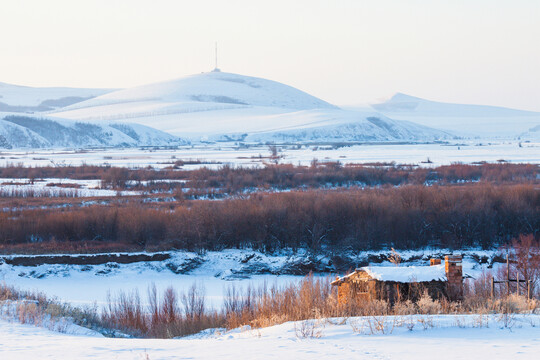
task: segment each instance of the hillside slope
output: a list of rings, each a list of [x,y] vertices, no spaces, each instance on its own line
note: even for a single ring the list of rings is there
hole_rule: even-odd
[[[115,90],[116,89],[92,89],[78,88],[56,87],[32,87],[9,84],[0,82],[0,111],[9,112],[35,112],[50,111],[99,96]]]
[[[153,146],[183,145],[187,142],[169,134],[142,125],[123,123],[95,124],[57,119],[49,117],[33,117],[14,114],[0,115],[0,148],[8,149],[19,148],[59,148],[114,147]]]
[[[371,104],[372,108],[396,120],[405,120],[454,132],[472,137],[491,138],[516,138],[522,133],[540,124],[540,113],[493,106],[458,104],[437,102],[398,93],[387,101],[379,104]]]

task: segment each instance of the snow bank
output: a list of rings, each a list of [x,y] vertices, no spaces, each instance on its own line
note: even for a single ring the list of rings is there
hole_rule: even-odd
[[[372,335],[352,330],[367,318],[351,318],[344,322],[323,322],[317,325],[320,338],[302,338],[297,335],[301,322],[290,322],[269,328],[227,332],[207,332],[198,338],[162,340],[150,339],[120,339],[55,333],[41,328],[0,321],[0,350],[2,359],[126,359],[150,359],[154,360],[169,359],[261,359],[302,360],[325,359],[330,360],[353,359],[390,359],[409,360],[436,359],[440,360],[501,359],[536,359],[540,350],[540,331],[531,325],[540,323],[539,315],[533,315],[526,319],[522,316],[516,317],[516,325],[511,329],[502,328],[494,315],[486,318],[490,327],[474,327],[475,316],[444,315],[438,316],[426,315],[435,327],[425,330],[416,326],[411,332],[404,326],[394,328],[390,335]]]

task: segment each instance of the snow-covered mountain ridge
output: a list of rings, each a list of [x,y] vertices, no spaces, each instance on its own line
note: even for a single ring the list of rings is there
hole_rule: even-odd
[[[0,149],[25,148],[60,148],[111,147],[156,146],[185,144],[185,141],[164,132],[139,124],[104,122],[98,124],[86,122],[67,120],[46,115],[48,112],[105,94],[116,89],[91,89],[56,87],[39,88],[0,83]]]
[[[193,141],[234,141],[286,143],[293,142],[316,142],[419,141],[433,141],[453,138],[452,134],[422,126],[396,121],[371,110],[363,111],[347,111],[292,87],[270,80],[222,72],[209,72],[168,81],[113,92],[60,109],[54,115],[75,120],[96,122],[105,121],[129,121],[147,125]]]
[[[59,144],[46,138],[39,132],[32,133],[4,122],[0,133],[7,140],[7,133],[12,134],[9,147],[114,146],[161,145],[171,142],[168,134],[195,142],[239,141],[253,143],[324,143],[347,142],[355,143],[376,142],[426,142],[443,141],[459,138],[518,138],[535,139],[538,133],[535,129],[540,125],[540,113],[489,106],[452,104],[431,101],[399,93],[386,102],[361,109],[343,109],[292,87],[275,81],[229,73],[215,71],[116,91],[76,89],[71,92],[63,88],[45,88],[46,96],[37,97],[38,89],[28,90],[30,95],[21,94],[25,88],[9,86],[10,111],[23,111],[25,106],[35,110],[44,107],[42,97],[69,95],[48,103],[46,110],[39,113],[54,116],[55,122],[63,119],[108,127],[112,126],[117,130],[124,125],[132,127],[136,124],[158,131],[144,141],[121,139],[127,133],[116,135],[117,141],[64,141]],[[9,141],[0,139],[0,145]],[[52,103],[63,107],[50,107]],[[17,98],[26,100],[17,102]],[[85,100],[82,96],[91,97]]]

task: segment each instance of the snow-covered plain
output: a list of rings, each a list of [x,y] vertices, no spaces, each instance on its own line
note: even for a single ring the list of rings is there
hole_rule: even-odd
[[[470,163],[482,161],[493,162],[500,160],[515,162],[540,163],[540,143],[511,141],[502,142],[464,141],[464,142],[445,144],[393,144],[357,145],[342,147],[337,147],[326,145],[312,145],[279,147],[280,163],[284,163],[309,165],[314,158],[321,162],[338,161],[344,164],[353,163],[395,162],[399,164],[414,164],[426,166],[448,165],[455,162]],[[71,165],[76,166],[81,164],[138,167],[152,166],[158,168],[172,166],[176,160],[200,160],[201,164],[184,165],[182,169],[193,169],[201,167],[218,167],[224,164],[248,166],[261,166],[265,163],[274,162],[267,157],[271,154],[267,145],[241,147],[234,143],[224,143],[181,147],[174,149],[111,149],[76,151],[72,150],[36,150],[32,151],[10,150],[0,151],[0,166],[23,164],[30,166]],[[428,158],[432,163],[424,163]]]
[[[81,270],[82,266],[72,266],[70,270],[58,265],[46,265],[35,268],[17,269],[1,271],[1,281],[7,284],[13,285],[21,289],[35,290],[78,306],[89,306],[96,304],[100,309],[107,304],[107,297],[109,293],[113,298],[121,292],[128,293],[137,290],[146,305],[146,296],[150,287],[155,285],[160,295],[166,288],[171,287],[178,291],[186,293],[190,287],[195,284],[204,291],[208,305],[216,308],[221,306],[226,289],[233,285],[240,289],[249,286],[258,286],[264,283],[270,285],[282,285],[301,280],[303,276],[283,275],[253,275],[249,279],[221,278],[219,274],[214,273],[200,274],[175,274],[167,270],[152,270],[150,264],[141,264],[137,266],[124,266],[120,265],[118,270],[108,274],[96,274],[96,272],[111,269],[106,266],[94,266],[92,271]],[[18,276],[21,274],[29,275],[33,271],[46,275],[42,278]],[[58,272],[56,274],[47,276],[48,271]]]
[[[430,320],[434,326],[424,330],[419,323],[410,331],[406,326],[394,328],[391,334],[371,334],[365,329],[358,332],[359,325],[369,320],[365,318],[350,318],[343,324],[336,318],[332,323],[323,321],[316,325],[317,338],[303,338],[299,330],[303,324],[291,322],[263,329],[238,329],[223,333],[184,339],[128,339],[106,338],[95,335],[74,335],[57,333],[41,328],[0,320],[0,357],[7,360],[26,359],[114,359],[123,360],[148,359],[152,360],[171,359],[289,359],[293,360],[302,359],[393,359],[397,360],[444,359],[460,360],[481,359],[537,359],[540,352],[540,315],[517,316],[513,328],[505,328],[496,316],[484,316],[483,321],[489,327],[477,327],[478,315],[436,315],[419,318],[410,318],[413,322]]]

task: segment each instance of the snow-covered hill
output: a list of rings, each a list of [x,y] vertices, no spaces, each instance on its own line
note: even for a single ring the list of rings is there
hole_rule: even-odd
[[[227,136],[233,139],[237,138],[252,142],[270,142],[283,143],[306,142],[386,142],[407,141],[414,142],[444,140],[450,139],[454,136],[450,133],[437,130],[413,123],[393,120],[379,113],[368,111],[348,111],[337,109],[315,109],[267,116],[256,122],[248,123],[243,127],[245,132]]]
[[[520,139],[536,142],[540,142],[540,124],[536,126],[531,128],[525,132],[520,135]]]
[[[66,106],[114,91],[116,89],[91,89],[77,88],[55,87],[32,87],[9,84],[0,82],[0,111],[9,112],[36,112],[49,111]]]
[[[468,136],[486,138],[514,138],[534,127],[540,125],[540,113],[492,106],[456,104],[431,101],[399,93],[385,102],[371,105],[374,109],[396,120],[405,120],[428,126],[455,132]]]
[[[126,123],[104,122],[97,124],[93,124],[86,122],[78,122],[47,116],[48,112],[99,96],[115,90],[116,89],[91,89],[58,87],[54,88],[42,88],[22,86],[0,83],[0,148],[51,148],[62,147],[73,148],[103,146],[109,147],[128,146],[157,146],[186,144],[183,140],[171,135],[144,125]]]
[[[384,141],[431,141],[452,138],[452,134],[405,122],[395,121],[373,111],[346,111],[297,89],[274,81],[223,72],[209,72],[164,82],[113,92],[57,110],[55,116],[89,122],[112,121],[128,121],[154,127],[160,130],[196,141],[217,141],[240,140],[255,142],[289,142]]]
[[[203,111],[233,107],[252,106],[259,106],[301,110],[320,108],[337,108],[330,104],[292,87],[270,80],[221,72],[208,72],[169,81],[161,82],[113,92],[69,107],[66,109],[73,109],[137,103],[146,103],[153,112],[162,107],[168,108],[171,104],[176,104],[175,112]]]
[[[113,147],[148,146],[183,145],[185,141],[169,134],[138,124],[119,123],[95,124],[57,119],[50,117],[35,117],[19,114],[0,114],[0,149],[25,148],[56,148]]]

